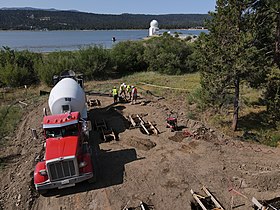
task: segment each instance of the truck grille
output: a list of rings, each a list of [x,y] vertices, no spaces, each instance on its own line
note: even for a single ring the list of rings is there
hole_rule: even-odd
[[[76,173],[75,168],[74,161],[73,159],[71,160],[65,160],[57,162],[52,162],[48,164],[48,166],[50,174],[50,178],[52,181],[61,179],[74,176]]]

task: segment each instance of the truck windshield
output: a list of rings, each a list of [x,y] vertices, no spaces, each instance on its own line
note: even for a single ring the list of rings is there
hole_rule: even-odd
[[[46,129],[46,137],[49,138],[59,138],[69,136],[77,136],[78,134],[78,125],[76,124],[72,125],[70,125],[58,128],[50,128]]]

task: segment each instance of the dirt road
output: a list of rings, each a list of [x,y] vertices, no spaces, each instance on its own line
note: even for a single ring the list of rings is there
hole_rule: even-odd
[[[104,96],[89,96],[101,100],[101,107],[97,107],[90,110],[90,116],[92,120],[105,119],[118,135],[119,141],[99,142],[98,159],[99,174],[97,182],[93,184],[83,183],[78,184],[74,187],[58,190],[52,190],[44,196],[38,195],[34,189],[32,178],[35,164],[39,158],[43,140],[42,135],[39,140],[32,140],[30,128],[40,130],[42,118],[42,109],[47,106],[45,97],[37,104],[32,105],[27,108],[27,114],[16,129],[14,137],[9,139],[9,143],[0,152],[0,157],[8,163],[1,171],[0,189],[1,189],[0,205],[2,209],[38,209],[43,210],[90,209],[97,210],[101,209],[118,210],[128,207],[139,207],[140,200],[149,205],[151,209],[191,209],[192,197],[190,193],[191,189],[203,195],[201,188],[204,184],[216,197],[226,209],[231,209],[231,206],[241,206],[235,209],[245,210],[252,209],[251,198],[255,197],[260,200],[265,199],[271,199],[279,196],[280,184],[280,162],[279,158],[280,152],[279,148],[271,148],[261,145],[248,143],[230,139],[220,133],[213,128],[209,128],[201,123],[189,120],[185,116],[184,104],[179,101],[174,104],[167,104],[164,100],[159,100],[151,96],[140,99],[147,104],[140,103],[133,105],[127,103],[112,105],[112,98]],[[128,129],[129,125],[125,117],[131,114],[142,114],[143,119],[153,122],[161,133],[157,136],[143,134],[140,129]],[[171,109],[179,112],[179,125],[181,129],[196,135],[187,137],[179,133],[172,132],[166,127],[165,120]],[[100,137],[95,133],[96,140]]]

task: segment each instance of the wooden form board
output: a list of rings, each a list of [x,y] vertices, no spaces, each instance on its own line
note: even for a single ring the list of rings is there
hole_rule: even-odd
[[[159,133],[158,129],[149,121],[145,122],[143,118],[138,114],[134,115],[130,115],[127,117],[131,124],[131,127],[129,128],[142,128],[147,135],[150,135],[154,133],[154,134],[158,135]]]
[[[192,195],[197,202],[203,210],[224,210],[224,209],[221,205],[215,198],[208,189],[204,186],[202,188],[204,192],[205,192],[208,197],[210,197],[211,200],[215,206],[215,208],[214,209],[210,209],[206,208],[204,204],[202,203],[201,199],[205,199],[205,197],[195,193],[191,188],[191,191],[190,191]]]
[[[150,126],[153,130],[156,135],[160,134],[159,133],[158,129],[149,121],[148,122]]]

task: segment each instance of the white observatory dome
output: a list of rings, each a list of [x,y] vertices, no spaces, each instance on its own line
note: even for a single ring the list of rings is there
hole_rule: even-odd
[[[158,28],[158,21],[154,20],[153,19],[150,23],[150,27],[157,28]]]

